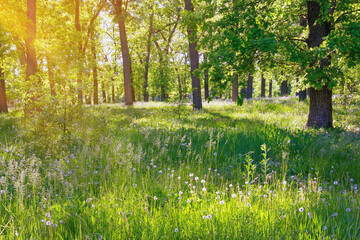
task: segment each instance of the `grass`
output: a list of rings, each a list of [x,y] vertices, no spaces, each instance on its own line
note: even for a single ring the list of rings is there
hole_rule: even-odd
[[[299,103],[294,99],[266,99],[246,102],[244,106],[238,107],[226,102],[213,102],[205,105],[203,111],[192,111],[190,106],[182,107],[180,117],[178,106],[164,103],[137,103],[134,107],[126,108],[121,105],[105,105],[72,110],[66,119],[54,118],[45,110],[39,117],[32,119],[17,117],[15,113],[0,117],[0,191],[0,239],[342,239],[360,239],[360,199],[357,185],[360,180],[360,147],[358,105],[354,103],[346,109],[336,105],[334,112],[336,128],[332,131],[304,129],[308,103]],[[343,115],[352,111],[352,115],[348,117]],[[65,120],[67,132],[63,132]]]

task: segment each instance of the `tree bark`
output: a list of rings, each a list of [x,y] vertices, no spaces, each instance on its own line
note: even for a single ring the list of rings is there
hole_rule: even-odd
[[[121,47],[123,63],[124,84],[125,98],[125,105],[129,105],[128,106],[132,105],[135,100],[134,90],[132,84],[133,80],[131,74],[132,76],[131,62],[126,32],[125,21],[125,15],[123,11],[122,0],[116,0],[114,3],[115,12],[118,24],[120,36]]]
[[[79,51],[78,64],[78,71],[77,84],[78,100],[78,104],[81,105],[83,104],[83,93],[82,86],[83,88],[82,77],[82,59],[83,61],[82,52],[82,45],[80,40],[79,39],[78,46]],[[80,34],[81,30],[79,17],[80,13],[80,0],[75,0],[75,27],[76,31]]]
[[[327,128],[333,128],[332,105],[332,90],[328,88],[329,79],[316,79],[325,83],[321,89],[310,88],[309,92],[310,98],[310,102],[309,113],[308,117],[307,126],[311,127],[320,128],[324,127]],[[307,1],[307,17],[309,29],[309,33],[308,37],[306,41],[309,49],[319,47],[323,42],[325,37],[329,35],[331,31],[331,23],[325,20],[319,21],[323,13],[322,12],[320,3],[316,1]],[[320,60],[320,66],[317,66],[321,69],[330,65],[330,55],[325,58]],[[327,14],[332,14],[334,7],[332,7]],[[316,59],[312,62],[315,63]]]
[[[50,88],[50,92],[52,96],[56,96],[55,85],[55,81],[53,69],[53,65],[52,60],[51,60],[49,55],[46,52],[46,59],[48,71],[49,82]]]
[[[105,85],[106,84],[102,83],[102,91],[103,103],[107,103],[106,92]]]
[[[263,73],[261,76],[261,97],[264,98],[265,98],[265,90],[266,92],[265,87],[266,82]]]
[[[115,81],[113,76],[112,79],[112,103],[115,103],[115,82],[114,84]]]
[[[187,29],[189,44],[190,59],[191,69],[192,89],[193,97],[193,107],[198,110],[202,109],[201,90],[200,82],[199,78],[193,73],[198,69],[199,65],[199,54],[197,50],[196,51],[197,43],[196,33],[195,30],[190,26],[188,26]],[[191,0],[184,0],[185,4],[185,10],[186,10],[192,13],[194,12],[193,6]]]
[[[153,14],[151,14],[150,17],[150,21],[149,32],[147,42],[147,55],[145,63],[145,72],[144,77],[143,94],[144,102],[148,102],[149,101],[148,84],[148,78],[150,61],[151,49],[151,40],[153,32]]]
[[[287,79],[285,82],[284,80],[281,84],[280,88],[281,96],[287,96],[288,94],[288,84]]]
[[[204,93],[205,99],[206,101],[209,97],[209,73],[208,68],[205,68],[204,75]],[[204,59],[205,63],[207,63],[207,59],[205,53],[204,55]]]
[[[269,83],[269,98],[273,97],[272,96],[272,81],[270,78]]]
[[[37,66],[36,53],[34,44],[36,37],[36,0],[27,0],[27,15],[28,19],[27,28],[27,37],[25,41],[26,51],[27,49],[26,70],[26,80],[31,82],[31,77],[35,75],[37,70]],[[40,91],[37,89],[40,84],[40,79],[33,79],[32,82],[33,90],[28,90],[27,94],[30,95],[31,102],[36,103],[39,101],[39,93],[33,91]],[[40,111],[40,107],[30,108],[33,108],[28,110],[31,112],[34,110]]]
[[[305,101],[307,97],[307,91],[305,90],[300,90],[298,93],[299,97],[299,101]]]
[[[5,82],[5,78],[3,70],[1,66],[0,67],[0,113],[7,113],[8,111],[7,99],[6,94]]]
[[[234,79],[232,86],[232,101],[235,102],[237,101],[238,95],[239,94],[238,89],[238,74],[235,74]]]
[[[93,63],[92,61],[93,67],[93,91],[94,89],[93,95],[94,105],[95,105],[99,104],[98,89],[98,73],[97,62],[96,45],[95,47],[94,33],[92,33],[91,36],[91,50],[93,57]]]
[[[253,86],[253,76],[251,76],[250,72],[248,75],[247,85],[246,92],[246,99],[250,99],[252,98]]]

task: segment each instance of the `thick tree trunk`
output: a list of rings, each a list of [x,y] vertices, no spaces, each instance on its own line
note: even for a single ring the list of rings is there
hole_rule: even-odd
[[[147,55],[145,65],[144,83],[143,88],[143,92],[144,102],[148,102],[149,101],[148,84],[148,78],[150,61],[151,47],[151,40],[153,32],[153,14],[151,14],[150,17],[150,22],[148,38],[147,43]]]
[[[269,83],[269,98],[273,97],[272,96],[272,81],[270,78]]]
[[[0,113],[7,113],[8,111],[7,99],[6,95],[5,82],[5,78],[3,70],[0,65]]]
[[[261,97],[264,98],[265,98],[265,86],[266,82],[263,73],[261,76]]]
[[[253,86],[253,76],[251,76],[250,72],[248,75],[247,85],[246,92],[246,99],[250,99],[252,98]]]
[[[196,48],[197,46],[197,42],[196,33],[192,27],[188,25],[187,29],[189,44],[190,59],[191,69],[192,89],[193,97],[193,105],[194,109],[198,109],[198,110],[202,109],[201,90],[200,81],[198,77],[194,75],[194,72],[198,69],[199,65],[199,54]],[[191,0],[184,0],[185,4],[185,10],[189,11],[190,12],[194,12],[193,6]]]
[[[232,86],[232,101],[235,102],[237,101],[238,93],[238,74],[235,74],[234,79]]]
[[[288,84],[287,80],[282,82],[281,83],[280,89],[281,95],[282,96],[287,96],[288,94]]]
[[[310,88],[309,92],[310,98],[310,105],[307,126],[312,127],[318,128],[327,127],[333,127],[332,106],[332,91],[328,87],[329,79],[316,79],[325,83],[323,87],[319,90],[314,88]],[[307,17],[309,29],[309,34],[307,40],[307,44],[309,49],[319,47],[323,42],[325,37],[329,35],[331,31],[331,23],[326,21],[319,21],[323,13],[329,10],[323,10],[319,2],[315,1],[307,1]],[[330,55],[326,58],[320,60],[320,70],[330,65]],[[328,14],[332,14],[335,8],[331,7]],[[314,59],[314,63],[315,63],[317,59]]]
[[[82,62],[83,58],[82,54],[83,54],[81,41],[79,41],[78,44],[79,53],[78,62],[78,71],[77,84],[78,100],[78,104],[81,105],[83,104],[83,92],[82,87],[83,89],[82,76]],[[81,30],[79,17],[80,13],[80,0],[75,0],[75,26],[76,30],[80,35]]]
[[[96,45],[95,47],[94,33],[92,33],[91,36],[91,50],[93,57],[93,92],[94,90],[93,95],[94,105],[95,105],[99,104],[99,100],[98,93],[99,92],[98,87],[99,87],[98,80],[98,73],[97,62]]]
[[[310,88],[309,92],[310,94],[310,107],[308,119],[307,126],[316,127],[314,128],[328,127],[332,127],[332,121],[333,123],[332,114],[332,90],[329,90],[325,85],[321,90],[317,90],[314,88]]]

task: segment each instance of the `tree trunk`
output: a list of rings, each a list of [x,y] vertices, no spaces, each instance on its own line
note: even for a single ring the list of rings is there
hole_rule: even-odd
[[[34,44],[36,37],[36,0],[27,0],[27,16],[29,21],[27,23],[27,39],[25,40],[25,44],[27,52],[26,71],[26,81],[33,81],[31,85],[33,86],[34,90],[28,90],[27,94],[30,95],[31,102],[35,103],[39,101],[39,92],[34,93],[34,91],[40,91],[37,89],[40,84],[40,79],[35,80],[35,79],[31,80],[31,77],[35,75],[37,70],[37,66],[36,53]],[[37,107],[35,107],[36,110],[41,110]],[[34,109],[30,109],[31,113]]]
[[[273,97],[272,96],[272,79],[270,79],[269,84],[269,98]]]
[[[328,86],[329,79],[316,79],[325,83],[320,90],[311,87],[309,92],[310,98],[310,102],[309,113],[308,117],[307,126],[317,128],[328,127],[333,128],[332,105],[332,90],[329,89]],[[308,37],[306,41],[309,49],[319,47],[323,42],[325,37],[329,35],[331,31],[331,23],[326,21],[318,21],[322,14],[328,10],[321,10],[322,8],[319,2],[313,1],[307,1],[307,17],[309,29],[309,33]],[[330,55],[326,58],[320,60],[320,70],[330,65]],[[332,6],[329,10],[328,14],[332,14],[334,7]],[[316,59],[314,59],[315,64]]]
[[[91,35],[91,50],[93,57],[93,91],[94,89],[93,95],[94,105],[95,105],[99,104],[98,89],[98,77],[97,60],[96,48],[95,44],[94,35],[95,34],[94,31]]]
[[[50,88],[50,92],[52,96],[56,96],[55,85],[55,80],[54,76],[53,67],[52,61],[47,53],[46,54],[46,59],[48,71],[49,82]]]
[[[153,32],[153,14],[151,14],[150,17],[150,22],[148,38],[147,43],[147,55],[145,65],[144,83],[143,88],[143,92],[144,102],[148,102],[149,101],[148,84],[148,78],[150,61],[151,47],[151,39]]]
[[[299,96],[299,101],[305,101],[307,97],[307,91],[305,90],[300,90],[298,94]]]
[[[281,84],[280,88],[281,96],[287,96],[288,94],[288,84],[287,79],[285,82],[284,80]]]
[[[3,70],[1,66],[0,67],[0,113],[7,113],[8,111],[7,99],[6,95],[5,82],[5,78]]]
[[[253,76],[251,76],[250,72],[248,75],[247,85],[246,92],[246,99],[250,99],[252,98],[253,86]]]
[[[77,84],[78,100],[78,104],[81,105],[83,104],[83,95],[82,84],[83,86],[82,79],[82,62],[83,58],[82,53],[82,47],[81,40],[79,40],[78,45],[79,52],[78,63],[78,71]],[[80,0],[75,0],[75,26],[76,30],[79,34],[80,35],[81,30],[79,17],[80,13]]]
[[[235,74],[234,79],[232,86],[232,101],[235,102],[237,101],[238,95],[238,74]]]
[[[182,101],[182,87],[180,75],[177,71],[178,85],[179,97],[179,101]]]
[[[199,54],[197,50],[196,51],[197,43],[196,33],[191,26],[188,26],[187,29],[189,44],[190,59],[191,69],[192,89],[193,97],[193,105],[194,109],[198,109],[198,110],[202,109],[201,90],[200,81],[198,77],[194,75],[194,71],[198,70],[199,64]],[[193,6],[191,0],[184,0],[185,2],[185,10],[189,11],[190,12],[194,12]]]
[[[112,78],[112,103],[115,103],[115,86],[114,81],[115,81],[113,77]]]
[[[107,103],[106,92],[105,85],[106,84],[102,83],[102,91],[103,103]]]
[[[123,62],[124,83],[125,99],[125,104],[129,106],[129,105],[133,105],[134,99],[135,99],[133,86],[132,85],[131,67],[131,63],[129,51],[125,25],[121,11],[118,17],[118,21],[120,36],[121,43],[121,47]],[[116,1],[120,3],[120,9],[121,7],[121,1]]]
[[[207,67],[206,66],[204,73],[204,93],[205,99],[206,101],[209,97],[209,72]],[[205,53],[204,55],[204,59],[205,63],[207,63],[207,59]]]
[[[264,98],[265,98],[265,86],[266,82],[263,73],[261,76],[261,97]]]

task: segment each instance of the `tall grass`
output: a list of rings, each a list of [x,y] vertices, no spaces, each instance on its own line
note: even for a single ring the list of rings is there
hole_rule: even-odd
[[[359,239],[360,198],[358,191],[360,158],[359,133],[342,129],[346,124],[344,118],[335,118],[341,127],[331,131],[304,129],[307,105],[291,99],[277,99],[246,102],[244,106],[238,107],[226,102],[205,103],[203,111],[192,111],[188,105],[179,117],[177,105],[153,103],[139,103],[130,109],[119,105],[107,105],[77,109],[77,115],[69,119],[65,134],[61,125],[47,119],[45,112],[35,120],[1,116],[0,181],[0,239],[228,239]],[[358,127],[353,121],[350,130]]]

